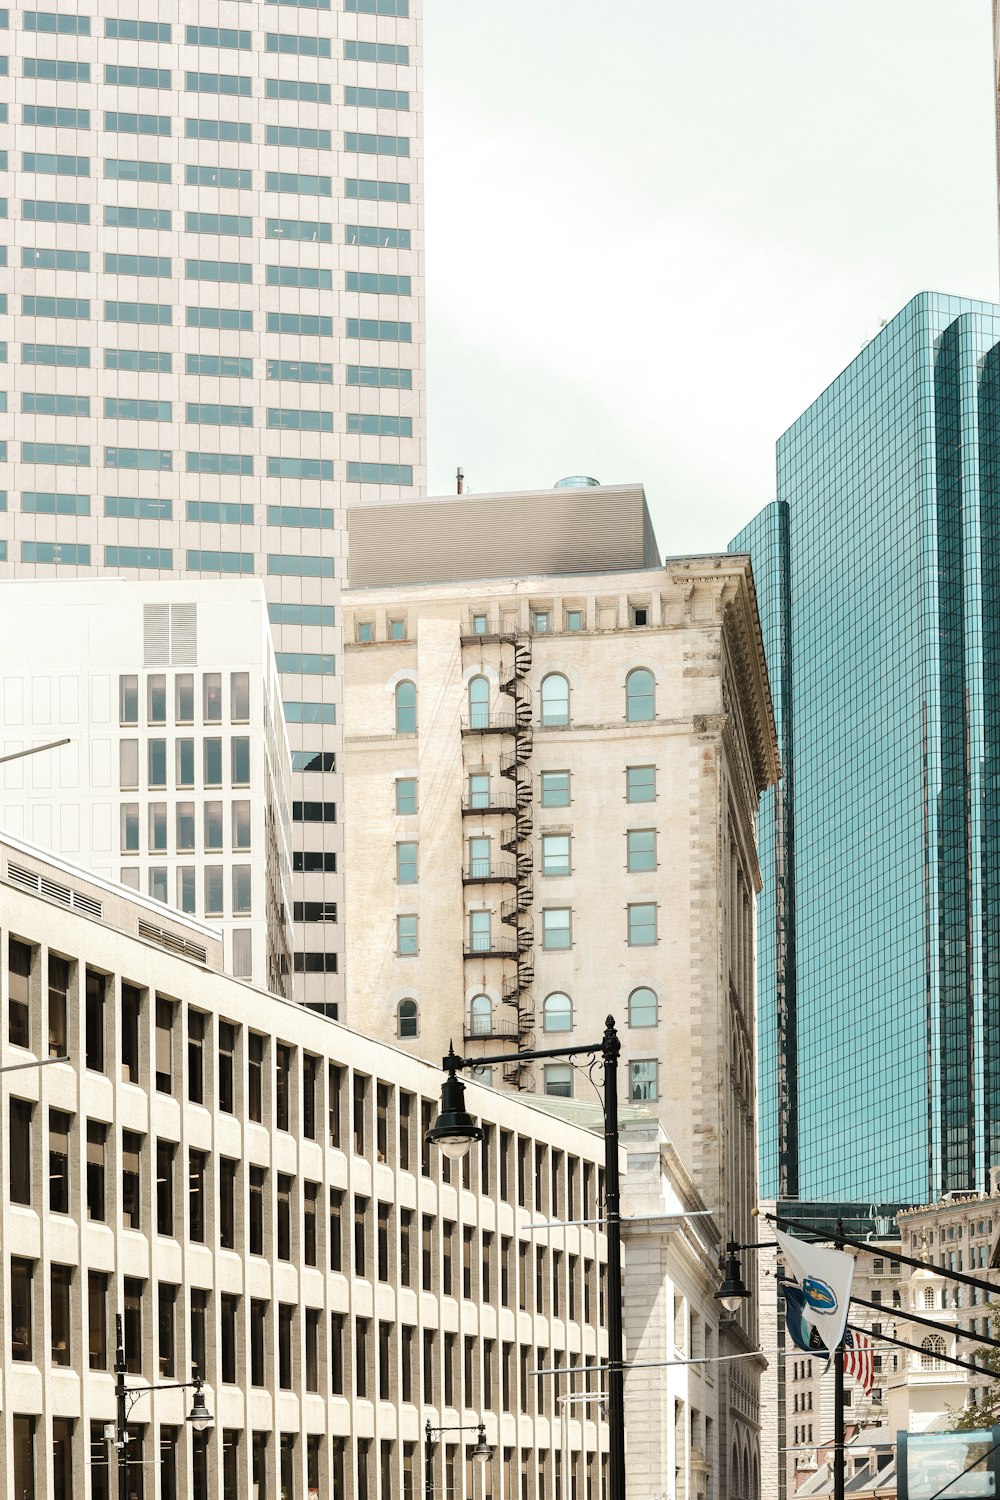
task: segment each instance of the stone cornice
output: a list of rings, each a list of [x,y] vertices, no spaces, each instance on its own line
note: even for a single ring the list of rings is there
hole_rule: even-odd
[[[734,554],[725,568],[690,570],[668,564],[670,578],[683,592],[699,585],[712,588],[722,613],[723,630],[741,691],[740,695],[753,775],[757,794],[778,780],[780,772],[774,717],[755,590],[749,560]]]

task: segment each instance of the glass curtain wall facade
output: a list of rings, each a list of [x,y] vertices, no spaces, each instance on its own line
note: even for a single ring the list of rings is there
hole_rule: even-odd
[[[138,0],[82,0],[74,11],[13,4],[0,17],[0,118],[8,130],[0,202],[0,387],[0,576],[85,576],[114,571],[141,578],[261,575],[266,583],[295,770],[296,994],[314,1005],[338,999],[338,871],[339,596],[346,551],[345,507],[424,490],[420,0],[215,0],[194,6],[164,0],[151,19]]]
[[[1000,1148],[1000,307],[923,293],[886,326],[778,442],[778,497],[731,544],[753,558],[786,777],[761,814],[765,886],[759,917],[761,1194],[781,1199],[928,1202],[951,1190],[982,1189]]]

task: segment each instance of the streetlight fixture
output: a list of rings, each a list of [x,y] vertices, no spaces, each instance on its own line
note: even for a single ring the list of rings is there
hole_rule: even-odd
[[[433,1466],[434,1434],[444,1432],[476,1430],[478,1435],[477,1442],[470,1454],[473,1458],[484,1464],[492,1459],[494,1450],[486,1440],[485,1426],[481,1421],[477,1424],[432,1426],[428,1418],[425,1425],[425,1500],[433,1500]]]
[[[738,1311],[742,1302],[748,1299],[750,1294],[743,1280],[737,1252],[741,1247],[731,1240],[727,1247],[727,1257],[724,1280],[715,1297],[727,1311],[734,1313]]]
[[[127,1372],[124,1352],[122,1316],[116,1314],[116,1423],[112,1433],[117,1455],[118,1500],[127,1500],[127,1471],[128,1417],[132,1409],[141,1396],[153,1391],[194,1388],[191,1410],[185,1421],[197,1432],[206,1431],[214,1425],[204,1395],[203,1380],[198,1374],[190,1381],[169,1382],[160,1384],[126,1385],[125,1379]]]
[[[442,1089],[440,1115],[425,1135],[426,1142],[438,1145],[451,1160],[461,1160],[484,1133],[466,1107],[464,1085],[457,1075],[465,1069],[538,1060],[584,1057],[603,1063],[603,1100],[605,1155],[605,1221],[608,1251],[608,1358],[607,1367],[609,1443],[608,1500],[625,1500],[623,1331],[618,1108],[618,1067],[621,1047],[613,1016],[607,1016],[605,1033],[599,1043],[463,1059],[451,1048],[441,1064],[446,1074]],[[429,1490],[425,1500],[433,1500]]]

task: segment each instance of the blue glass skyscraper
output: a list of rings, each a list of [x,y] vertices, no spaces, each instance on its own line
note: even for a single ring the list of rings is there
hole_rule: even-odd
[[[766,797],[760,820],[765,889],[759,916],[759,1012],[761,1197],[805,1200],[905,1202],[981,1186],[1000,1157],[1000,307],[925,292],[912,299],[778,441],[778,495],[731,544],[753,557],[785,775]]]

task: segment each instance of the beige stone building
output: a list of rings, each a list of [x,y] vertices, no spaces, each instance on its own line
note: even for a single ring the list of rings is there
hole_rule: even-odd
[[[748,1239],[755,1196],[754,1061],[754,907],[759,881],[755,844],[757,796],[778,772],[773,724],[749,562],[732,554],[658,562],[640,487],[568,489],[369,508],[351,515],[352,572],[344,601],[345,786],[347,897],[347,1015],[351,1024],[431,1058],[454,1046],[470,1055],[508,1053],[512,1061],[483,1073],[484,1083],[565,1097],[589,1095],[587,1072],[558,1061],[528,1068],[513,1057],[521,1049],[598,1040],[611,1012],[623,1038],[624,1098],[649,1105],[725,1233]],[[725,1366],[721,1449],[727,1468],[751,1484],[756,1463],[757,1369],[736,1360]],[[723,1330],[722,1353],[755,1348],[757,1311],[751,1306]],[[601,571],[596,538],[613,537],[614,571]]]
[[[422,1139],[440,1101],[441,1069],[222,973],[222,940],[209,926],[32,848],[0,838],[3,1153],[0,1168],[0,1488],[1,1500],[110,1500],[124,1461],[127,1495],[150,1500],[416,1500],[424,1483],[424,1422],[436,1428],[430,1485],[451,1500],[542,1500],[559,1495],[598,1500],[608,1427],[600,1404],[562,1403],[570,1377],[539,1379],[534,1369],[599,1364],[605,1356],[606,1238],[595,1220],[602,1187],[603,1141],[590,1130],[536,1109],[527,1098],[470,1085],[467,1100],[484,1127],[484,1145],[454,1167]],[[126,1384],[135,1393],[124,1452],[115,1447],[115,1313],[123,1314]],[[191,1391],[171,1387],[196,1372],[205,1380],[211,1431],[190,1428]],[[471,1455],[481,1421],[492,1455],[481,1468]]]

